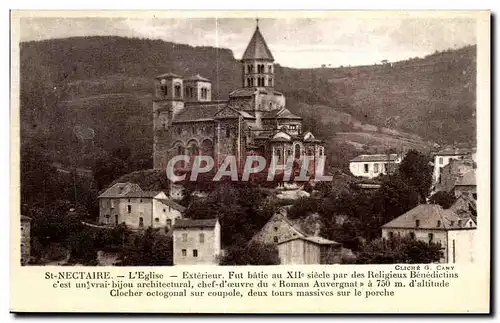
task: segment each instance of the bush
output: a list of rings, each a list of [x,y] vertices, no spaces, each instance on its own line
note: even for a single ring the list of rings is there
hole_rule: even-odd
[[[256,242],[252,242],[246,245],[239,245],[229,248],[225,256],[221,258],[220,263],[222,265],[226,265],[230,266],[235,265],[280,265],[280,260],[278,250],[276,246],[272,244],[264,244]]]
[[[358,263],[363,264],[385,264],[408,263],[429,263],[438,262],[444,254],[441,249],[441,245],[434,243],[429,243],[407,237],[400,238],[396,237],[392,239],[386,239],[382,238],[371,241],[363,250],[359,255],[358,259]]]

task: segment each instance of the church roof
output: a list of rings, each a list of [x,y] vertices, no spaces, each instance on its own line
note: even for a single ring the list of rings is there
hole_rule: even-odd
[[[170,73],[165,73],[157,76],[156,78],[159,79],[166,78],[164,79],[173,78],[182,78],[182,77],[176,74],[172,73],[168,72]]]
[[[175,123],[185,122],[204,121],[208,121],[213,120],[216,113],[224,107],[224,105],[218,104],[208,104],[204,105],[186,106],[179,114],[175,116],[172,122]]]
[[[277,110],[267,111],[262,114],[262,119],[275,119],[273,118],[282,119],[302,119],[302,117],[296,115],[291,112],[288,109],[284,108],[283,109]]]
[[[241,88],[233,91],[228,95],[231,97],[249,97],[253,96],[256,92],[256,89],[254,88]]]
[[[212,82],[208,79],[203,77],[199,74],[195,74],[195,75],[189,77],[183,80],[186,81],[195,81]]]
[[[265,41],[260,31],[258,25],[243,55],[242,60],[249,60],[258,59],[269,60],[274,61],[274,58]]]
[[[173,123],[194,122],[211,121],[217,118],[223,118],[227,119],[234,118],[238,118],[237,114],[240,114],[243,118],[248,119],[254,119],[256,118],[247,112],[238,110],[233,108],[226,104],[205,104],[201,105],[186,106],[179,114],[174,117]],[[230,117],[230,115],[218,116],[217,114],[226,108],[231,109],[236,113]]]

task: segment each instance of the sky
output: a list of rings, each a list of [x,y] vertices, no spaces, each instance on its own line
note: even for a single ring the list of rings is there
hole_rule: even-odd
[[[343,66],[371,65],[386,60],[393,62],[415,57],[422,57],[438,50],[457,48],[476,43],[476,24],[474,20],[466,17],[452,18],[418,17],[386,17],[376,16],[368,17],[336,17],[323,18],[259,18],[259,27],[277,63],[284,66],[298,68],[319,67],[323,65],[334,67]],[[256,20],[252,18],[144,18],[103,17],[83,18],[36,18],[21,18],[20,35],[22,41],[39,40],[65,37],[106,35],[157,39],[196,46],[211,46],[231,49],[237,59],[241,57],[255,29]]]

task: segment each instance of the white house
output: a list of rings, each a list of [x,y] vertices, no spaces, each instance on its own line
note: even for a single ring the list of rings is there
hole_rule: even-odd
[[[396,166],[394,165],[401,163],[402,159],[401,155],[395,154],[375,154],[371,155],[360,155],[351,160],[349,167],[352,174],[357,177],[374,178],[382,174],[390,173],[395,170]]]
[[[438,183],[441,175],[441,171],[443,167],[449,164],[450,160],[456,160],[461,159],[470,158],[474,161],[476,161],[476,149],[456,148],[458,149],[452,148],[447,148],[434,153],[434,166],[433,175],[434,183]]]
[[[218,219],[180,219],[173,225],[173,265],[217,265],[219,257],[221,253],[221,231]]]
[[[99,196],[99,223],[106,225],[117,225],[123,223],[132,229],[140,229],[150,227],[163,229],[168,232],[178,218],[182,218],[182,213],[185,208],[171,200],[167,196],[164,192],[156,191],[142,191],[138,184],[128,183],[116,183]]]
[[[396,236],[409,236],[416,239],[427,242],[434,242],[442,245],[443,256],[440,262],[445,263],[471,263],[474,261],[475,247],[475,237],[477,225],[467,212],[459,215],[451,209],[443,209],[440,205],[426,204],[421,204],[382,226],[382,237],[389,239]]]

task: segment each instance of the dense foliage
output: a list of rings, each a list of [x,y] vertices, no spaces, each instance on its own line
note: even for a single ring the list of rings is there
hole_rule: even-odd
[[[229,247],[225,256],[220,259],[220,264],[229,266],[240,265],[280,265],[280,260],[278,250],[275,244],[264,244],[253,242],[245,245],[238,245]]]
[[[428,243],[423,241],[414,239],[408,237],[398,238],[396,237],[390,240],[381,238],[374,240],[367,244],[359,255],[358,259],[358,263],[363,264],[384,264],[407,263],[431,263],[438,262],[443,255],[441,245],[432,242]]]
[[[449,208],[455,203],[456,199],[455,195],[452,193],[443,191],[439,191],[435,193],[429,198],[429,203],[433,204],[437,204],[441,206],[444,210]]]

